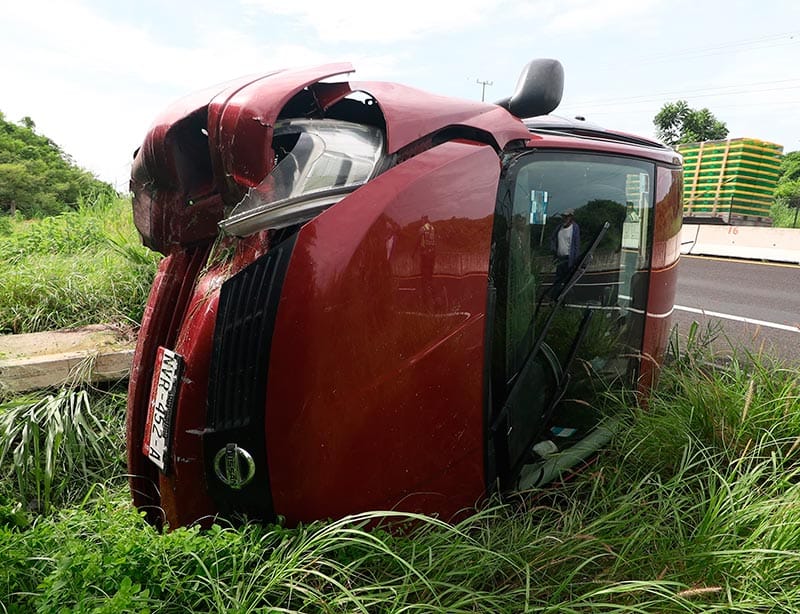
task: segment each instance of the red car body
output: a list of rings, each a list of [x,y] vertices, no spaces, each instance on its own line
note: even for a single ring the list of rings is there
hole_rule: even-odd
[[[637,356],[611,369],[618,357],[585,357],[585,362],[638,380],[640,390],[647,391],[666,345],[679,251],[681,173],[678,155],[659,144],[570,122],[523,122],[502,106],[445,98],[391,83],[330,82],[331,77],[353,71],[347,63],[302,70],[286,70],[231,82],[180,100],[158,118],[135,156],[131,182],[135,222],[146,245],[164,254],[145,310],[130,381],[127,422],[128,460],[134,502],[154,522],[176,527],[223,516],[272,520],[281,516],[290,524],[374,509],[401,509],[453,517],[493,491],[518,487],[520,470],[541,460],[528,452],[529,444],[555,437],[546,430],[560,417],[561,396],[581,393],[565,382],[573,358],[535,359],[557,367],[539,367],[530,395],[543,399],[531,419],[503,406],[522,370],[509,369],[513,292],[502,276],[516,267],[509,238],[514,235],[505,192],[515,172],[538,177],[538,160],[625,177],[620,189],[641,197],[642,207],[618,225],[635,239],[621,237],[601,258],[616,265],[589,267],[604,295],[572,300],[585,312],[605,308]],[[297,117],[304,122],[349,122],[378,134],[377,164],[367,177],[297,218],[270,225],[269,184],[281,158],[280,130]],[[159,347],[180,356],[182,371],[163,413],[159,407]],[[536,263],[546,262],[543,237],[554,219],[535,225],[532,203],[525,236]],[[166,416],[165,462],[158,467],[147,454],[154,413],[159,422]],[[268,203],[246,211],[245,231],[237,232],[237,211],[256,193]],[[540,316],[549,302],[544,281],[536,282]],[[603,198],[595,198],[579,211],[601,210]],[[552,281],[553,271],[539,271],[535,279]],[[288,200],[288,207],[304,207],[302,196]],[[591,283],[571,292],[594,292]],[[559,190],[538,192],[555,199]]]

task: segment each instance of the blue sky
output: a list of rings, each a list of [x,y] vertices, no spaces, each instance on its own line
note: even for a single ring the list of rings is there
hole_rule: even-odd
[[[510,95],[523,64],[536,57],[555,57],[565,65],[565,97],[555,115],[579,115],[610,128],[654,137],[653,117],[665,102],[686,98],[693,108],[707,107],[729,127],[731,137],[751,137],[779,143],[788,151],[800,150],[800,3],[795,0],[458,0],[406,0],[396,3],[356,0],[288,2],[271,0],[193,1],[6,0],[0,7],[4,35],[0,41],[0,110],[13,122],[30,115],[40,131],[56,141],[84,167],[124,189],[132,155],[156,115],[173,100],[191,91],[244,74],[337,61],[352,61],[357,79],[396,81],[446,95],[480,100],[482,79],[493,83],[485,89],[487,101]]]

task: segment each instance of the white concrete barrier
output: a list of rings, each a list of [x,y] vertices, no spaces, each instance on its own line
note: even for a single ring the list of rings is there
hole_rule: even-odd
[[[681,253],[686,254],[722,256],[748,259],[795,263],[800,264],[800,229],[770,228],[750,226],[698,225],[687,224],[683,226],[681,237]]]

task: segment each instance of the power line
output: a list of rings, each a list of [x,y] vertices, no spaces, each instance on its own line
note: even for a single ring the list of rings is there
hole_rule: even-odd
[[[681,96],[681,98],[687,98],[691,100],[709,98],[717,98],[742,94],[751,94],[784,91],[800,89],[800,84],[795,86],[774,88],[748,89],[735,90],[724,92],[686,96]],[[612,101],[600,103],[580,104],[581,108],[589,108],[615,106],[629,104],[647,104],[655,102],[664,102],[664,97],[660,95],[654,95],[652,96],[641,96],[634,100],[622,98],[616,101]],[[576,103],[571,103],[572,106],[576,106]]]
[[[775,96],[761,96],[769,101],[741,102],[745,95],[787,91],[786,97],[796,98],[796,92],[800,87],[800,77],[734,84],[721,85],[608,98],[588,98],[574,102],[568,100],[558,113],[568,117],[576,113],[588,116],[625,116],[633,118],[653,109],[654,105],[663,103],[665,99],[696,99],[709,98],[716,99],[713,106],[714,112],[729,109],[732,113],[742,116],[752,116],[756,107],[760,115],[767,115],[771,112],[782,118],[798,106],[798,100],[772,100]],[[682,67],[688,60],[719,55],[732,55],[738,53],[751,59],[757,58],[759,52],[778,47],[792,47],[791,51],[780,52],[785,56],[795,57],[800,40],[800,31],[790,31],[731,41],[723,43],[683,49],[673,49],[662,54],[627,58],[624,64],[626,70],[659,62],[672,62]],[[617,62],[605,66],[601,65],[594,68],[612,68],[618,78],[621,63]],[[735,109],[742,109],[737,114]]]
[[[742,39],[715,45],[678,50],[674,49],[664,53],[638,57],[638,64],[647,64],[660,61],[691,58],[696,57],[707,57],[711,55],[717,55],[737,48],[750,47],[755,50],[800,43],[800,31],[790,31],[784,33],[772,34],[754,38]],[[779,44],[764,45],[761,43],[775,43]]]
[[[627,96],[622,96],[611,98],[599,98],[595,99],[591,98],[580,100],[574,104],[599,105],[626,102],[639,99],[654,99],[666,96],[689,97],[689,96],[698,97],[713,95],[724,95],[732,93],[743,93],[736,91],[721,91],[736,88],[753,87],[761,85],[773,85],[777,84],[798,82],[798,85],[790,86],[786,88],[774,88],[777,89],[792,89],[796,87],[800,87],[800,77],[798,78],[765,81],[699,88],[658,92],[650,94]],[[747,91],[772,91],[774,90],[761,88]],[[718,92],[718,94],[700,94],[703,92]]]
[[[756,107],[764,111],[777,110],[787,107],[791,108],[800,104],[800,100],[788,100],[764,104],[766,103],[739,103],[715,105],[714,111],[729,109],[744,108],[752,108]],[[590,117],[601,115],[630,115],[632,111],[631,106],[637,106],[641,107],[648,103],[641,102],[634,103],[630,106],[622,107],[618,109],[592,110],[589,112],[581,111],[586,115]],[[573,115],[567,108],[563,110],[559,109],[561,115]]]
[[[581,112],[598,107],[621,104],[630,105],[649,102],[661,102],[665,98],[715,98],[744,94],[773,92],[800,88],[800,78],[785,79],[755,82],[659,92],[607,98],[586,98],[568,102],[567,107],[580,108]],[[730,52],[738,48],[748,51],[754,51],[773,47],[800,44],[800,31],[788,31],[726,42],[712,45],[674,50],[667,53],[641,57],[633,62],[626,62],[626,67],[647,64],[656,61],[673,61]],[[762,86],[777,86],[782,84],[792,84],[785,87],[759,87]],[[620,64],[613,64],[616,70]]]
[[[747,53],[780,47],[800,45],[800,31],[790,31],[782,33],[771,34],[753,38],[736,40],[714,45],[681,49],[672,49],[667,52],[644,56],[626,56],[624,63],[626,69],[639,66],[646,66],[656,63],[676,62],[730,54],[738,49]],[[620,68],[620,62],[615,61],[596,64],[595,69],[612,69],[616,75]]]

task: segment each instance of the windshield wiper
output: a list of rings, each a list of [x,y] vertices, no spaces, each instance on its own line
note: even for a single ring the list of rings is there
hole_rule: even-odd
[[[570,369],[588,329],[589,324],[594,314],[587,306],[577,332],[570,346],[569,352],[561,370],[561,376],[544,412],[542,413],[541,424],[545,429],[565,393],[571,381]],[[516,462],[510,473],[514,476],[518,476],[527,459],[524,453]],[[540,429],[531,433],[525,443],[523,450],[530,450],[540,433]]]
[[[592,256],[595,250],[609,228],[611,224],[606,220],[591,245],[584,254],[574,271],[559,293],[555,301],[554,311],[559,307],[566,295],[583,275],[585,273]]]
[[[526,368],[541,348],[543,342],[556,315],[562,306],[567,295],[585,273],[594,252],[610,226],[606,220],[590,246],[586,251],[555,299],[547,319],[544,323],[542,329],[537,336],[533,346],[526,356],[519,371],[508,383],[512,386],[525,372],[527,376]],[[526,336],[531,332],[531,328],[535,326],[535,318],[530,324]]]
[[[575,285],[585,273],[594,252],[610,226],[610,222],[606,221],[558,294],[547,318],[517,373],[508,383],[511,387],[506,403],[493,421],[490,429],[492,434],[496,434],[498,430],[517,402],[523,388],[520,384],[532,376],[532,372],[536,365],[535,358],[541,350],[545,338],[558,312],[563,305],[567,294]],[[591,318],[591,311],[583,319],[573,340],[565,369],[562,370],[562,377],[558,378],[556,391],[543,415],[551,415],[568,385],[569,377],[564,373],[571,363],[584,336]],[[530,333],[531,327],[535,326],[535,319],[530,325],[526,335]],[[531,438],[531,442],[537,436],[539,432],[534,432]],[[530,448],[529,443],[524,449]]]

